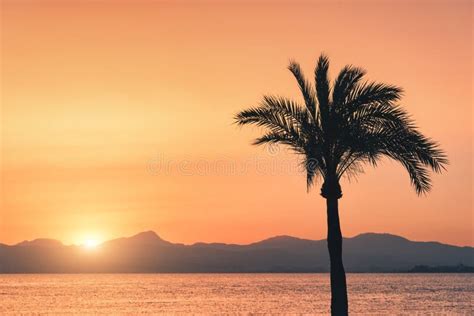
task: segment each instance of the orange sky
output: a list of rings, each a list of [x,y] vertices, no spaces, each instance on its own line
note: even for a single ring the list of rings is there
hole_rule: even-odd
[[[406,92],[402,103],[413,116],[423,132],[439,141],[448,154],[450,165],[447,173],[434,176],[434,189],[427,197],[417,197],[403,168],[387,160],[377,169],[368,168],[357,180],[344,181],[341,215],[343,234],[349,237],[367,231],[399,234],[414,240],[435,240],[460,245],[473,245],[472,154],[472,1],[365,1],[263,2],[141,1],[80,1],[2,0],[2,73],[0,242],[9,243],[40,237],[56,238],[66,243],[79,243],[88,238],[107,239],[152,229],[165,239],[176,242],[214,241],[244,243],[282,234],[317,239],[323,239],[326,233],[325,202],[319,195],[319,186],[307,195],[305,175],[294,170],[295,159],[282,149],[270,150],[250,146],[251,139],[259,134],[257,129],[232,126],[232,117],[238,110],[257,104],[264,92],[299,97],[297,86],[286,67],[290,58],[299,61],[309,76],[319,55],[323,51],[330,56],[332,76],[345,64],[351,63],[368,69],[368,78],[402,86]]]

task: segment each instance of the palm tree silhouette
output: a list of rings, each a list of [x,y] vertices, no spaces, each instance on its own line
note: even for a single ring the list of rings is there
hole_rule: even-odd
[[[417,194],[424,194],[430,190],[431,184],[428,168],[439,173],[445,169],[447,158],[436,142],[422,135],[408,115],[397,103],[402,95],[402,89],[392,85],[370,82],[362,82],[365,70],[348,65],[341,70],[331,89],[328,77],[329,59],[324,55],[320,55],[315,70],[315,88],[306,80],[297,62],[291,62],[288,68],[296,79],[304,99],[304,107],[287,98],[276,96],[264,96],[261,105],[239,112],[235,117],[236,123],[240,125],[254,124],[265,128],[265,134],[255,140],[254,145],[277,143],[289,146],[292,150],[303,157],[303,165],[306,171],[308,191],[318,177],[322,179],[321,195],[326,199],[328,232],[327,241],[330,258],[331,315],[348,315],[348,304],[345,273],[342,258],[342,238],[338,210],[338,201],[342,196],[340,180],[343,175],[354,175],[361,171],[362,165],[367,163],[375,167],[380,159],[385,156],[400,162],[406,169]]]

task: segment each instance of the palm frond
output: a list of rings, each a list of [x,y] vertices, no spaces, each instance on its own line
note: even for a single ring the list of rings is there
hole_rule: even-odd
[[[315,69],[315,80],[317,97],[319,108],[323,122],[323,126],[328,122],[329,118],[329,79],[328,77],[329,61],[328,57],[322,54],[317,61],[317,65]]]
[[[435,173],[440,173],[444,170],[446,170],[446,166],[449,162],[445,153],[440,149],[439,144],[428,138],[424,136],[416,130],[412,129],[409,129],[404,131],[403,137],[401,141],[406,149],[407,152],[413,153],[416,157],[422,164],[427,166],[431,168]]]
[[[375,83],[371,82],[358,85],[352,89],[347,98],[343,111],[344,113],[351,114],[355,111],[361,106],[367,106],[377,104],[384,104],[393,105],[402,98],[403,90],[397,86],[380,83]]]
[[[332,97],[334,106],[338,107],[344,105],[349,95],[353,90],[361,79],[362,79],[366,72],[364,69],[348,65],[343,68],[339,74],[335,81],[334,86]]]
[[[235,120],[238,125],[247,125],[252,124],[258,126],[264,127],[274,132],[290,133],[294,130],[294,126],[289,122],[287,120],[285,116],[279,115],[274,111],[268,109],[264,107],[253,107],[240,112],[235,116]]]
[[[324,168],[321,164],[320,160],[316,158],[313,158],[305,157],[302,163],[302,165],[305,171],[306,171],[307,188],[308,192],[312,186],[316,183],[318,178],[323,177],[324,177]]]
[[[288,145],[297,151],[304,147],[305,139],[305,133],[311,128],[307,110],[298,105],[297,103],[283,97],[269,96],[264,96],[260,106],[252,108],[239,112],[235,117],[236,124],[245,125],[251,124],[263,127],[268,130],[267,134],[255,140],[254,144],[262,144],[272,142],[279,142],[283,144]]]
[[[411,182],[415,189],[417,194],[424,194],[430,191],[431,187],[431,180],[428,171],[419,160],[414,157],[412,153],[405,151],[406,152],[400,151],[397,152],[396,146],[394,149],[384,150],[384,154],[393,159],[399,162],[404,166],[408,173],[410,178]]]
[[[287,133],[275,132],[268,132],[254,140],[253,145],[275,144],[276,143],[286,145],[291,148],[295,152],[300,154],[304,154],[304,149],[305,145],[303,137],[294,137],[296,136]]]
[[[415,130],[404,125],[394,125],[380,126],[374,130],[359,131],[358,136],[352,140],[351,152],[343,158],[338,171],[340,176],[358,162],[367,162],[375,165],[381,157],[386,156],[401,163],[408,172],[411,182],[418,194],[427,193],[431,187],[431,182],[427,168],[429,167],[436,172],[440,172],[445,169],[445,166],[448,162],[446,157],[437,144],[423,137]]]
[[[353,130],[356,123],[358,130],[362,129],[366,131],[372,131],[397,139],[400,144],[404,146],[406,150],[416,155],[418,160],[423,164],[429,167],[434,171],[439,173],[444,170],[448,161],[446,156],[437,143],[424,136],[418,131],[414,122],[409,116],[407,112],[399,106],[388,103],[377,103],[364,106],[360,106],[353,115],[352,122]]]
[[[293,124],[297,125],[302,128],[307,128],[309,124],[311,124],[310,116],[308,115],[308,111],[306,110],[295,102],[289,99],[283,97],[266,95],[263,98],[261,105],[267,109],[271,111],[277,112],[291,120]]]
[[[305,78],[299,64],[291,60],[288,68],[294,76],[297,81],[302,94],[304,98],[305,104],[308,110],[311,114],[313,118],[316,118],[316,103],[315,94],[314,90],[310,84]]]

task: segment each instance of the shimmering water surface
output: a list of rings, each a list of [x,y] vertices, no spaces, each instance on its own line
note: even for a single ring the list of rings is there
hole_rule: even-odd
[[[112,274],[32,275],[0,275],[0,315],[33,314],[53,314],[57,315],[72,314],[82,315],[89,314],[130,314],[183,313],[244,314],[251,313],[290,314],[327,314],[329,310],[329,276],[325,274]],[[372,314],[376,315],[397,314],[424,314],[443,315],[460,314],[465,315],[473,313],[474,283],[474,276],[467,274],[348,274],[350,309],[353,314]]]

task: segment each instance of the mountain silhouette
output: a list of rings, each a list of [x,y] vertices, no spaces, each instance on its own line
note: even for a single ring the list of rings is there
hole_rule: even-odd
[[[16,245],[18,246],[22,246],[27,247],[31,246],[44,247],[59,247],[64,246],[60,241],[52,239],[39,238],[31,241],[28,241],[26,240]]]
[[[154,231],[146,231],[133,236],[110,240],[91,250],[77,245],[64,245],[58,241],[50,239],[38,239],[31,241],[24,241],[15,245],[0,244],[0,273],[140,273],[163,272],[324,272],[329,272],[329,260],[327,252],[327,244],[325,240],[309,240],[286,236],[279,236],[246,245],[201,242],[190,245],[172,243],[160,238]],[[416,266],[454,266],[461,265],[474,266],[474,248],[453,246],[434,242],[416,242],[396,235],[372,233],[364,233],[351,238],[344,238],[344,258],[348,272],[386,272],[409,271]]]

